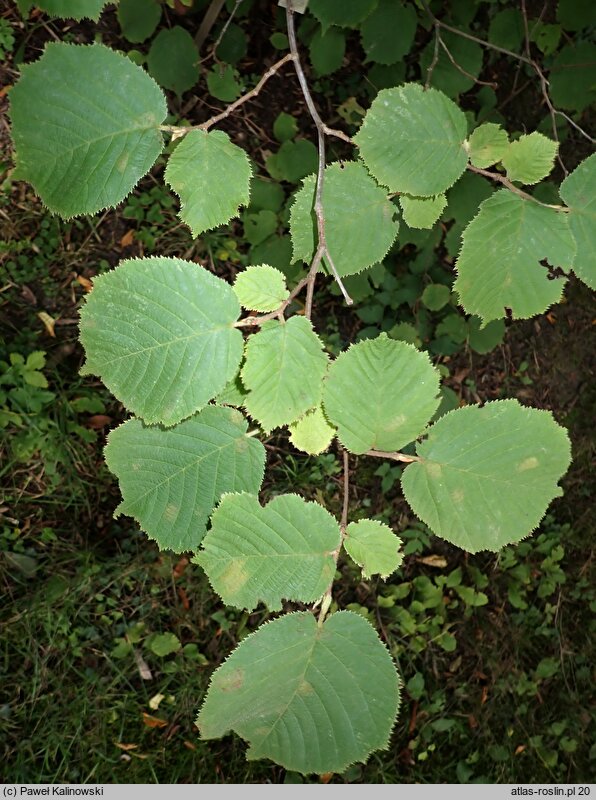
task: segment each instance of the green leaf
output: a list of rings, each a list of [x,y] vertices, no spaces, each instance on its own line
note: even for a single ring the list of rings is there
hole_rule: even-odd
[[[524,40],[524,25],[521,11],[517,8],[508,8],[500,11],[491,19],[488,32],[488,39],[490,43],[515,52],[518,52]]]
[[[159,426],[147,426],[137,419],[132,419],[110,432],[105,450],[106,465],[118,478],[123,498],[115,513],[128,515],[136,519],[142,529],[164,549],[182,552],[197,548],[205,532],[209,516],[222,495],[229,492],[258,492],[263,478],[266,451],[257,439],[247,436],[247,422],[238,410],[210,405],[173,428],[165,429]]]
[[[404,220],[409,227],[414,228],[423,229],[432,228],[446,206],[446,199],[444,194],[440,194],[433,197],[413,197],[408,195],[402,194],[399,199],[400,205],[402,209]]]
[[[215,592],[221,596],[225,604],[251,611],[262,601],[271,611],[281,610],[283,600],[312,603],[323,595],[332,581],[335,571],[335,553],[340,546],[341,538],[338,522],[317,502],[308,502],[293,494],[279,495],[262,508],[256,496],[249,494],[227,494],[211,517],[212,526],[203,541],[201,549],[194,560],[203,567]]]
[[[236,372],[241,361],[243,337],[233,326],[241,311],[232,287],[197,264],[173,258],[158,257],[123,261],[116,269],[95,278],[94,287],[81,311],[80,338],[87,356],[84,373],[99,375],[106,385],[126,407],[149,423],[173,425],[202,407],[220,391]]]
[[[400,566],[403,560],[403,555],[399,550],[401,541],[388,526],[378,521],[369,519],[365,519],[348,524],[344,543],[344,547],[352,559],[362,568],[364,577],[369,579],[372,575],[379,574],[382,578],[386,578]]]
[[[449,287],[442,284],[429,284],[423,291],[421,299],[423,304],[432,311],[437,311],[444,307],[449,302],[451,295],[451,290]]]
[[[368,168],[376,179],[393,192],[403,192],[416,196],[432,196],[442,193],[460,177],[466,168],[467,154],[464,145],[467,132],[467,123],[464,113],[441,92],[431,89],[425,91],[420,85],[411,83],[400,87],[380,91],[367,113],[360,130],[354,139]]]
[[[310,0],[309,9],[312,14],[316,17],[325,29],[332,25],[336,25],[342,27],[354,28],[368,16],[374,9],[377,6],[378,0]]]
[[[422,461],[409,464],[402,475],[402,491],[415,512],[437,535],[470,552],[485,550],[495,551],[528,535],[539,523],[552,499],[562,493],[557,483],[570,464],[570,445],[566,431],[555,422],[550,412],[523,407],[515,400],[490,402],[483,407],[469,406],[455,410],[440,418],[431,428],[427,439],[416,447]]]
[[[153,80],[127,58],[102,45],[83,46],[50,42],[39,61],[23,67],[21,77],[10,92],[13,139],[17,166],[12,178],[29,181],[50,211],[67,218],[77,214],[91,214],[120,202],[151,167],[162,150],[163,140],[158,128],[166,116],[165,98]]]
[[[160,657],[164,657],[180,650],[181,648],[181,643],[175,635],[171,633],[165,633],[163,634],[157,634],[152,637],[148,645],[150,650],[156,655]]]
[[[396,208],[387,198],[385,193],[372,179],[362,164],[351,162],[343,164],[335,163],[326,168],[323,187],[323,205],[325,213],[325,229],[327,244],[339,276],[353,275],[382,260],[394,241],[398,231],[398,224],[392,220]],[[316,181],[315,176],[310,176],[296,195],[290,214],[290,226],[293,248],[293,260],[311,261],[315,251],[315,233],[316,229],[313,210]],[[374,236],[369,235],[374,230]]]
[[[362,24],[360,28],[361,32],[362,46],[366,54],[366,61],[372,61],[385,65],[390,65],[400,61],[408,54],[413,44],[417,26],[417,14],[413,7],[394,0],[379,0],[378,6]]]
[[[230,65],[219,65],[208,71],[206,78],[207,86],[210,94],[217,99],[226,102],[232,102],[241,94],[242,89],[238,80],[238,74],[234,68]]]
[[[108,0],[36,0],[35,5],[41,10],[53,17],[78,20],[85,19],[90,19],[97,22]]]
[[[557,19],[566,30],[571,31],[579,31],[583,29],[596,26],[596,7],[591,0],[558,0],[557,7]]]
[[[245,151],[231,142],[227,134],[219,131],[208,133],[195,129],[186,135],[170,156],[165,173],[165,180],[179,196],[181,201],[180,217],[191,229],[194,237],[205,231],[226,223],[238,214],[239,206],[248,204],[251,173],[250,163]]]
[[[320,28],[315,33],[310,43],[309,49],[310,59],[312,64],[318,75],[326,75],[331,74],[340,68],[344,58],[346,42],[344,32],[337,28],[331,28],[325,31]]]
[[[299,139],[295,141],[287,141],[283,142],[277,153],[273,154],[266,159],[266,168],[273,179],[295,183],[317,169],[318,159],[317,149],[311,141],[304,139]]]
[[[246,55],[248,43],[246,35],[242,28],[234,23],[230,23],[216,49],[216,55],[219,60],[234,65]]]
[[[507,152],[509,145],[508,133],[502,129],[501,126],[494,123],[485,123],[474,130],[471,135],[468,141],[470,160],[473,165],[480,168],[486,168],[500,161]]]
[[[277,231],[279,224],[278,215],[272,211],[266,210],[262,210],[254,214],[248,213],[243,214],[242,219],[244,230],[244,237],[251,245],[258,245],[264,241]]]
[[[506,189],[501,189],[481,204],[479,213],[464,231],[462,248],[456,266],[458,277],[454,286],[466,311],[481,317],[486,322],[504,317],[505,308],[510,308],[514,318],[527,318],[540,313],[560,300],[565,282],[564,278],[549,279],[547,268],[539,262],[545,258],[551,266],[567,268],[573,263],[575,246],[569,230],[567,215],[522,198]]]
[[[485,354],[491,351],[498,345],[502,343],[505,333],[505,324],[503,320],[495,320],[491,322],[483,328],[481,327],[482,321],[477,317],[474,316],[470,318],[468,325],[468,341],[471,349],[480,354]]]
[[[243,386],[239,375],[237,375],[230,381],[229,381],[222,391],[216,396],[215,401],[219,405],[225,405],[239,407],[237,408],[243,407],[247,392]]]
[[[389,653],[370,624],[357,614],[344,611],[331,615],[321,627],[310,612],[288,614],[266,624],[244,639],[228,659],[215,673],[197,721],[203,739],[219,738],[232,729],[250,744],[246,758],[253,760],[268,758],[290,770],[305,773],[343,772],[350,763],[365,760],[372,751],[386,748],[400,701],[400,681]]]
[[[384,333],[379,338],[366,340],[352,346],[332,363],[324,388],[323,405],[329,421],[338,428],[338,436],[343,445],[353,453],[364,453],[370,449],[393,451],[414,440],[423,430],[438,406],[439,375],[430,362],[427,354],[404,342],[391,340]]]
[[[273,125],[273,132],[276,139],[281,143],[293,139],[298,132],[298,125],[295,117],[287,113],[282,111],[276,118]]]
[[[335,435],[335,428],[331,426],[324,415],[322,408],[320,406],[306,413],[303,417],[289,426],[291,444],[298,449],[311,455],[318,455],[328,449]]]
[[[187,30],[178,25],[168,29],[162,29],[152,42],[147,58],[147,65],[150,73],[161,86],[176,92],[179,96],[194,86],[199,77],[199,54],[193,38]]]
[[[553,105],[558,108],[567,109],[581,112],[596,101],[596,44],[588,41],[581,41],[576,44],[563,47],[553,61],[549,74],[549,92]]]
[[[118,21],[123,35],[130,43],[142,43],[153,34],[161,18],[161,7],[156,0],[119,0],[117,11]]]
[[[276,310],[288,298],[289,294],[287,289],[285,276],[278,270],[268,265],[250,266],[243,271],[237,274],[234,286],[234,290],[240,303],[245,309],[266,312]]]
[[[323,377],[327,368],[327,357],[323,351],[323,344],[313,330],[311,323],[305,317],[294,316],[282,324],[274,319],[263,324],[260,332],[250,336],[246,345],[246,360],[241,373],[244,385],[250,391],[244,405],[249,414],[258,421],[266,432],[282,425],[290,424],[319,403],[321,399]]]
[[[451,56],[451,59],[443,47],[439,46],[438,59],[432,72],[431,79],[431,85],[435,88],[440,90],[450,97],[457,99],[460,94],[471,89],[482,68],[483,58],[483,48],[478,44],[450,31],[441,31],[441,37]],[[433,38],[422,52],[420,59],[420,65],[423,76],[427,76],[430,65],[434,59],[435,43]]]
[[[253,176],[250,186],[250,202],[249,211],[268,210],[274,212],[278,212],[281,210],[285,197],[282,187],[278,183],[262,178]]]
[[[596,290],[596,182],[596,153],[579,164],[579,165],[563,182],[560,187],[560,195],[570,210],[568,214],[569,226],[577,248],[577,252],[573,267],[574,274],[592,288]]]
[[[559,144],[536,131],[531,134],[522,136],[511,144],[502,158],[502,162],[507,171],[508,178],[512,181],[518,181],[524,184],[535,184],[548,175],[552,169]]]

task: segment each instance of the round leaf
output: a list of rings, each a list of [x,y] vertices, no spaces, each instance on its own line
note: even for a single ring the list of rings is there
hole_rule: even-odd
[[[258,492],[263,478],[266,451],[258,440],[247,436],[247,422],[238,410],[209,406],[171,429],[144,425],[139,419],[131,419],[110,433],[105,451],[107,466],[118,478],[123,499],[114,514],[127,514],[136,519],[142,529],[163,548],[179,552],[196,549],[204,535],[209,516],[222,495],[229,492]]]
[[[512,181],[518,181],[524,184],[535,184],[548,175],[552,169],[559,144],[538,132],[527,135],[524,135],[510,144],[502,159],[503,165],[506,169],[508,178]]]
[[[364,453],[370,449],[393,451],[414,440],[423,430],[438,406],[439,375],[430,362],[428,356],[405,342],[392,340],[384,334],[375,339],[369,339],[352,346],[332,363],[324,388],[323,403],[328,420],[338,428],[338,437],[346,448],[355,453]]]
[[[455,104],[439,91],[432,89],[425,90],[418,84],[410,83],[398,88],[386,89],[379,92],[367,113],[360,130],[354,139],[368,168],[376,179],[393,192],[402,192],[416,196],[431,196],[442,193],[454,183],[466,169],[467,155],[464,145],[467,132],[467,122],[464,114]]]
[[[412,197],[404,194],[399,197],[400,205],[402,209],[404,221],[410,228],[425,229],[432,228],[446,206],[446,199],[444,194],[440,194],[434,197]]]
[[[417,17],[415,9],[411,6],[407,6],[395,0],[379,0],[378,6],[366,19],[361,26],[362,45],[367,57],[366,61],[373,61],[385,65],[390,65],[402,60],[409,51],[414,41],[417,25]]]
[[[393,220],[395,208],[361,164],[353,162],[344,164],[335,163],[326,168],[323,189],[323,205],[325,213],[325,231],[327,244],[336,268],[340,276],[355,274],[383,259],[396,237],[399,226]],[[293,248],[293,259],[310,262],[315,252],[315,226],[313,220],[313,210],[316,180],[312,175],[304,181],[303,186],[296,195],[290,216],[290,226]]]
[[[345,51],[345,34],[340,30],[336,28],[332,28],[324,32],[320,29],[316,32],[309,45],[310,60],[318,75],[327,75],[333,73],[341,67]]]
[[[234,290],[240,303],[245,309],[266,312],[276,310],[288,298],[289,294],[287,289],[285,276],[278,270],[268,265],[250,266],[243,271],[237,274],[234,286]]]
[[[471,135],[468,143],[471,163],[475,166],[481,168],[485,168],[491,166],[501,160],[507,152],[509,145],[509,141],[507,133],[498,125],[494,123],[485,123],[474,130]]]
[[[335,428],[329,424],[320,406],[306,413],[301,419],[289,426],[290,434],[290,440],[296,448],[311,455],[318,455],[328,449],[335,435]]]
[[[338,522],[317,502],[307,502],[296,495],[278,495],[263,508],[256,497],[250,494],[230,494],[225,496],[212,516],[212,527],[204,539],[195,561],[204,568],[213,588],[222,598],[225,604],[250,611],[263,601],[271,611],[282,609],[282,599],[307,603],[313,602],[323,595],[332,581],[335,571],[335,553],[340,545],[341,537]]]
[[[386,578],[398,568],[403,560],[403,555],[399,550],[401,541],[388,526],[378,521],[369,519],[364,519],[348,525],[344,542],[344,547],[352,559],[362,568],[364,577],[369,578],[375,574],[379,574],[382,578]]]
[[[555,422],[550,412],[524,407],[514,400],[490,402],[483,407],[469,406],[455,410],[440,418],[431,428],[427,439],[417,446],[418,455],[424,460],[407,465],[402,477],[403,493],[415,512],[437,535],[470,552],[497,550],[526,536],[538,525],[552,499],[562,493],[557,483],[570,464],[570,445],[566,431]]]
[[[179,26],[175,26],[169,29],[162,29],[152,42],[147,59],[148,68],[150,73],[161,86],[174,91],[179,95],[193,87],[199,76],[199,55],[193,38],[187,30]]]
[[[163,140],[158,128],[166,116],[165,98],[153,80],[129,59],[102,45],[83,46],[50,42],[38,62],[23,67],[21,77],[10,92],[13,140],[17,167],[12,177],[29,181],[49,210],[66,218],[79,214],[91,214],[120,202],[151,167],[162,150]]]
[[[341,27],[355,27],[369,15],[377,5],[378,0],[310,0],[309,9],[314,16],[319,20],[325,29],[332,25],[337,25]]]
[[[426,286],[422,295],[421,300],[426,307],[433,311],[437,311],[444,307],[449,302],[451,295],[451,291],[449,287],[442,284],[431,284]]]
[[[219,392],[237,371],[242,355],[243,336],[233,325],[239,315],[239,305],[231,286],[198,265],[178,259],[161,257],[122,261],[115,270],[98,276],[81,312],[80,337],[86,353],[85,373],[98,375],[124,405],[147,422],[173,425],[202,407]]]
[[[310,612],[288,614],[266,624],[244,639],[228,659],[215,673],[197,722],[203,739],[219,738],[232,729],[250,744],[246,758],[253,760],[268,758],[288,769],[304,773],[343,772],[350,763],[365,760],[373,750],[386,748],[399,705],[400,681],[389,653],[370,624],[360,616],[346,610],[330,616],[321,627]]]
[[[161,7],[156,0],[119,0],[117,11],[118,20],[123,34],[128,41],[134,43],[142,43],[153,34],[161,18]]]

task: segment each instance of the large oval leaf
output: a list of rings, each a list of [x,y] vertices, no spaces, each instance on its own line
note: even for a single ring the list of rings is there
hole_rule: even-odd
[[[565,178],[560,188],[560,196],[569,207],[568,217],[570,230],[575,242],[577,250],[573,268],[574,273],[591,288],[596,290],[596,154],[593,154],[579,165],[572,173]]]
[[[418,84],[410,83],[400,87],[380,91],[366,114],[362,126],[354,139],[369,170],[378,181],[393,192],[403,192],[415,196],[429,196],[441,193],[453,185],[466,169],[467,155],[464,145],[467,132],[467,123],[464,113],[448,98],[439,91],[432,89],[425,90]]]
[[[575,247],[570,231],[566,214],[522,198],[506,189],[502,189],[483,202],[477,215],[464,231],[462,248],[456,264],[458,276],[454,286],[466,311],[481,317],[484,323],[505,317],[505,308],[510,308],[514,318],[527,318],[543,312],[552,304],[560,300],[565,283],[565,278],[549,278],[548,266],[569,268],[574,261]]]
[[[389,653],[367,621],[354,613],[343,611],[330,616],[321,627],[310,612],[290,614],[266,624],[245,639],[214,675],[197,722],[203,739],[221,737],[232,729],[250,744],[246,758],[253,760],[268,758],[290,770],[306,773],[342,772],[349,764],[365,760],[372,751],[386,748],[399,705],[400,681]]]
[[[137,419],[130,420],[111,432],[105,450],[105,457],[109,468],[118,478],[123,499],[115,513],[128,515],[136,519],[142,529],[164,549],[181,552],[197,548],[205,532],[207,520],[223,493],[245,491],[255,493],[259,491],[264,474],[265,451],[260,441],[246,435],[247,423],[242,414],[234,409],[209,406],[173,428],[165,429],[160,426],[147,426]]]
[[[50,210],[66,218],[81,214],[91,214],[120,202],[149,170],[162,150],[163,142],[159,127],[166,115],[165,97],[151,77],[128,58],[100,44],[88,46],[50,42],[39,61],[23,67],[21,77],[10,93],[13,141],[15,147],[16,169],[13,177],[28,181]]]
[[[336,561],[335,555],[340,545],[341,537],[338,522],[317,502],[307,502],[297,495],[286,494],[275,497],[263,508],[255,496],[248,494],[228,494],[222,500],[211,519],[212,526],[195,560],[204,568],[214,589],[222,598],[225,604],[249,610],[264,602],[270,610],[281,610],[283,599],[307,603],[313,602],[323,595],[333,579]]]
[[[376,339],[366,340],[351,347],[333,362],[324,386],[323,403],[329,421],[338,428],[338,438],[347,449],[355,453],[363,453],[373,448],[386,452],[396,450],[412,441],[420,434],[438,406],[439,375],[430,362],[428,356],[407,343],[392,340],[383,334]]]
[[[87,356],[84,372],[100,376],[106,385],[126,407],[149,423],[175,424],[203,406],[222,390],[238,369],[242,354],[243,336],[233,326],[241,311],[232,287],[197,264],[178,259],[161,257],[122,261],[115,270],[95,278],[94,287],[81,311],[80,338]]]
[[[537,526],[551,500],[562,493],[557,483],[570,464],[570,445],[566,431],[555,422],[550,412],[524,407],[514,400],[490,402],[483,407],[469,406],[447,413],[433,425],[426,440],[417,446],[417,452],[424,461],[408,464],[402,476],[403,493],[415,512],[437,535],[470,552],[497,550],[526,536]]]
[[[399,225],[393,220],[396,210],[394,205],[387,199],[386,194],[369,175],[363,165],[358,163],[334,164],[326,168],[322,194],[325,214],[325,231],[328,248],[339,276],[351,275],[359,272],[384,258],[396,237]],[[303,186],[297,193],[291,210],[290,221],[293,249],[293,260],[311,261],[316,247],[315,238],[316,227],[313,211],[316,180],[314,175],[304,179]]]

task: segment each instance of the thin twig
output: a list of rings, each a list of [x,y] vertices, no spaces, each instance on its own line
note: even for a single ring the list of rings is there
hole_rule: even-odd
[[[240,4],[243,0],[235,0],[235,5],[228,17],[214,44],[213,43],[212,49],[213,55],[217,62],[216,51],[224,36],[237,11]]]
[[[459,72],[470,80],[472,80],[475,84],[487,86],[494,89],[498,86],[493,82],[489,82],[481,80],[477,78],[462,67],[455,59],[451,53],[442,37],[438,33],[438,39],[439,43],[447,55],[452,64]]]
[[[237,108],[258,95],[269,79],[275,75],[282,66],[294,59],[290,52],[270,67],[263,75],[255,87],[232,103],[223,111],[205,122],[192,126],[170,126],[166,125],[160,126],[160,130],[167,132],[172,133],[173,138],[178,138],[193,130],[208,130],[214,125],[220,122],[234,112]]]
[[[514,193],[526,200],[529,200],[541,206],[559,211],[568,212],[569,210],[566,206],[554,204],[549,204],[541,202],[535,197],[529,194],[517,187],[505,176],[499,173],[476,167],[468,162],[467,168],[471,171],[498,182]]]
[[[212,1],[204,16],[201,24],[195,37],[195,43],[199,52],[201,48],[216,20],[226,0],[212,0]]]
[[[365,451],[364,455],[395,460],[406,463],[419,462],[423,461],[422,457],[406,455],[400,452],[385,452],[372,449],[374,450]]]
[[[349,455],[346,449],[339,445],[342,454],[343,462],[343,490],[342,511],[340,523],[340,541],[337,547],[332,554],[334,558],[336,567],[340,552],[345,538],[348,521],[349,499]],[[326,591],[321,600],[321,607],[318,619],[318,626],[322,625],[331,603],[332,597],[333,577]]]
[[[439,43],[440,35],[439,30],[439,26],[435,21],[434,26],[434,32],[435,36],[434,47],[434,51],[432,60],[427,70],[425,85],[425,89],[429,88],[434,70],[438,61],[439,53]]]
[[[324,210],[322,200],[324,182],[325,158],[325,140],[326,128],[314,104],[302,66],[298,49],[295,31],[292,1],[288,0],[286,8],[286,20],[290,50],[298,80],[308,109],[317,129],[318,145],[318,165],[315,194],[314,209],[317,222],[318,246],[307,277],[307,304],[305,310],[306,317],[310,319],[312,308],[312,299],[318,268],[323,256],[326,262],[342,293],[347,304],[352,306],[353,302],[343,284],[330,255],[326,239]]]

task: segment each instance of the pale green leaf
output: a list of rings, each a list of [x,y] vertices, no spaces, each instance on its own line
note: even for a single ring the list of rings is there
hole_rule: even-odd
[[[454,184],[466,168],[467,154],[464,145],[467,132],[467,123],[464,113],[441,92],[433,89],[424,90],[419,84],[410,83],[401,87],[383,90],[377,95],[365,117],[361,128],[354,139],[368,168],[376,179],[393,192],[403,192],[416,196],[433,196],[441,193]]]
[[[122,261],[116,269],[95,278],[94,287],[81,311],[80,338],[87,356],[84,373],[99,375],[106,385],[126,407],[149,423],[172,425],[196,411],[218,394],[237,371],[242,355],[243,337],[233,326],[241,310],[231,286],[199,265],[179,259],[160,257]]]
[[[454,286],[466,311],[482,318],[484,322],[505,317],[505,308],[510,308],[514,318],[527,318],[543,312],[552,304],[560,300],[565,282],[564,278],[549,279],[548,269],[540,263],[545,258],[552,267],[569,268],[574,261],[575,247],[569,228],[567,215],[522,198],[506,189],[501,189],[482,203],[478,214],[464,231],[462,248],[456,264],[458,276]]]
[[[300,316],[294,316],[282,324],[274,319],[263,324],[260,332],[250,336],[246,345],[246,360],[241,374],[243,382],[249,393],[245,401],[245,407],[251,416],[258,421],[267,433],[278,426],[292,423],[310,409],[318,405],[321,399],[323,377],[327,368],[327,357],[322,350],[323,344],[315,333],[309,320]]]
[[[246,757],[251,760],[270,759],[289,770],[305,773],[342,773],[350,763],[364,761],[372,751],[386,748],[400,701],[400,681],[389,653],[370,624],[360,616],[347,610],[331,615],[320,627],[312,614],[307,612],[289,614],[266,624],[244,639],[228,659],[215,673],[197,721],[203,739],[218,738],[233,730],[250,744]]]
[[[403,562],[403,554],[399,550],[402,541],[388,526],[378,521],[369,519],[364,519],[348,525],[344,542],[345,549],[352,559],[362,568],[364,577],[369,578],[373,575],[378,574],[383,578],[389,577]]]
[[[400,205],[402,209],[404,221],[410,228],[425,229],[432,228],[435,223],[445,208],[447,202],[444,194],[439,194],[434,197],[413,197],[408,195],[402,194],[399,199]]]
[[[157,634],[152,637],[149,642],[149,649],[156,655],[160,657],[164,657],[180,650],[181,648],[181,642],[173,633],[165,633],[163,634]]]
[[[518,181],[524,184],[535,184],[548,175],[552,169],[559,144],[538,132],[534,132],[528,135],[524,135],[510,144],[506,152],[502,158],[502,162],[507,172],[507,177],[512,181]]]
[[[309,10],[321,23],[325,29],[332,25],[352,28],[356,26],[366,18],[374,9],[377,6],[378,0],[310,0],[309,6]]]
[[[469,138],[468,143],[470,160],[473,165],[480,168],[487,168],[500,161],[508,151],[509,143],[508,134],[498,125],[494,123],[485,123],[474,130]]]
[[[395,240],[398,230],[398,224],[392,220],[396,209],[387,198],[385,193],[370,176],[362,164],[351,162],[343,164],[335,163],[326,168],[323,189],[323,206],[325,214],[325,229],[327,244],[336,269],[340,276],[352,275],[382,260]],[[313,210],[316,181],[314,175],[305,179],[303,186],[296,195],[290,216],[290,226],[293,248],[293,259],[310,262],[316,248],[316,227]]]
[[[424,290],[421,297],[422,303],[429,309],[433,311],[437,311],[444,307],[449,302],[451,295],[451,290],[449,287],[442,284],[429,284]]]
[[[335,435],[335,428],[331,426],[325,417],[322,409],[320,406],[306,413],[303,417],[289,426],[291,444],[298,449],[311,455],[318,455],[328,449]]]
[[[133,517],[144,531],[163,548],[179,552],[196,549],[204,535],[209,516],[222,495],[229,492],[258,492],[263,478],[266,451],[256,438],[247,436],[247,423],[240,411],[210,405],[190,418],[167,430],[159,426],[147,426],[137,419],[132,419],[110,432],[105,450],[106,465],[118,478],[123,499],[115,513]]]
[[[161,18],[162,10],[158,0],[119,0],[117,11],[118,20],[123,34],[128,41],[134,43],[142,43],[153,34]]]
[[[222,391],[216,396],[215,401],[218,405],[226,405],[238,407],[243,407],[247,392],[243,386],[239,375],[236,375],[233,379],[229,381]]]
[[[150,73],[161,86],[174,91],[179,95],[192,88],[197,81],[200,73],[198,64],[199,56],[194,40],[188,31],[180,26],[162,29],[152,42],[147,58],[147,65]]]
[[[427,439],[416,447],[422,461],[409,464],[402,475],[402,491],[415,512],[437,535],[470,552],[497,550],[526,536],[538,525],[552,499],[562,493],[557,483],[570,464],[570,445],[566,431],[555,422],[550,412],[521,406],[516,400],[490,402],[483,407],[469,406],[453,411],[440,418],[431,428]]]
[[[386,65],[390,65],[400,61],[408,54],[413,44],[417,26],[417,15],[413,6],[404,4],[395,0],[379,0],[378,6],[360,26],[362,46],[366,54],[366,60]]]
[[[22,68],[22,75],[10,93],[13,138],[17,167],[12,177],[28,181],[51,211],[67,218],[79,214],[91,214],[120,202],[149,170],[162,150],[163,142],[159,127],[166,115],[165,97],[152,79],[126,57],[102,45],[83,46],[50,42],[39,60]]]
[[[240,303],[246,310],[253,311],[268,312],[277,309],[289,296],[286,284],[286,278],[280,271],[268,265],[261,265],[257,266],[249,266],[243,271],[238,273],[234,285],[234,290]]]
[[[108,0],[35,0],[35,6],[49,15],[55,17],[78,20],[85,19],[90,19],[97,22]]]
[[[263,508],[255,495],[247,494],[227,494],[211,517],[211,528],[203,540],[201,549],[194,560],[203,567],[213,588],[223,598],[224,604],[251,611],[262,601],[271,611],[281,610],[283,600],[308,603],[314,602],[324,594],[333,579],[336,561],[334,554],[340,546],[341,537],[338,522],[317,502],[307,502],[297,495],[288,494],[276,496]]]
[[[596,153],[579,164],[579,165],[562,183],[560,189],[560,196],[570,209],[568,216],[570,229],[576,244],[577,252],[573,267],[575,274],[591,288],[596,290]]]
[[[328,420],[338,428],[338,437],[346,448],[355,453],[363,453],[370,449],[393,451],[414,440],[423,430],[438,406],[439,374],[432,366],[427,354],[404,342],[391,340],[384,333],[379,338],[366,340],[352,346],[333,362],[324,386],[323,404]]]
[[[237,214],[241,205],[248,206],[251,169],[246,152],[231,142],[227,134],[220,131],[207,132],[195,130],[185,135],[170,157],[165,173],[165,180],[179,196],[181,201],[180,217],[190,227],[194,237],[205,231],[226,223]]]

